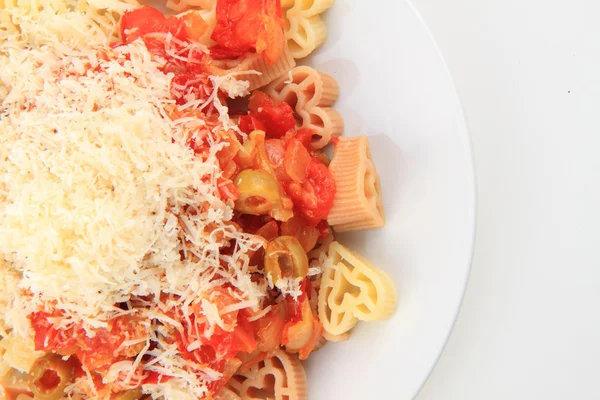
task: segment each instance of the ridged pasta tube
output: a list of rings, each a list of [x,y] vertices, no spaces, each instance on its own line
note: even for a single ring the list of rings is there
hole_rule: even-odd
[[[281,56],[274,64],[267,64],[261,55],[253,53],[233,60],[219,60],[214,62],[213,73],[217,75],[222,75],[235,73],[236,79],[247,80],[250,84],[248,90],[252,91],[269,84],[278,78],[284,76],[290,69],[294,68],[296,64],[294,59],[291,55],[289,48],[285,46]]]
[[[334,228],[338,232],[378,228],[383,226],[385,222],[382,200],[380,180],[371,158],[367,137],[362,136],[351,138],[339,138],[335,146],[334,155],[329,167],[336,183],[337,189],[332,207],[327,220]]]

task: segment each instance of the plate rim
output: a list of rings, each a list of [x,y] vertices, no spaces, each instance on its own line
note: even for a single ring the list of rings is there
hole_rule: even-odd
[[[445,58],[432,31],[420,12],[412,0],[405,0],[405,2],[414,14],[428,36],[432,43],[438,58],[441,62],[450,86],[454,100],[456,111],[456,119],[457,129],[465,151],[466,161],[469,167],[466,178],[471,192],[467,194],[470,199],[471,219],[469,222],[469,228],[470,234],[467,257],[467,264],[462,283],[460,295],[454,311],[450,325],[434,360],[425,376],[412,397],[414,399],[418,396],[429,379],[438,363],[444,351],[455,328],[461,310],[463,306],[466,293],[469,284],[473,263],[476,241],[478,221],[478,199],[476,166],[474,157],[472,139],[469,128],[468,120],[453,78]]]

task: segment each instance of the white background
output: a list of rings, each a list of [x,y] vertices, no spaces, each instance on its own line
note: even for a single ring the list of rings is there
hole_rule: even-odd
[[[600,399],[600,0],[413,0],[432,32],[447,62],[464,108],[472,139],[478,186],[478,228],[473,266],[465,299],[454,330],[443,355],[416,400],[475,399]]]

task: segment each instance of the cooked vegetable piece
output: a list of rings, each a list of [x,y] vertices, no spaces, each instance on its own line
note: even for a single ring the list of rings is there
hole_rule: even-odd
[[[73,370],[72,366],[58,355],[54,354],[49,354],[37,360],[30,370],[29,375],[30,388],[36,399],[43,400],[58,400],[64,396],[64,390],[71,381],[73,377]]]
[[[287,191],[296,206],[308,222],[314,225],[318,224],[320,220],[326,219],[332,206],[336,189],[336,185],[332,175],[328,168],[318,160],[313,158],[307,168],[305,181],[301,184],[294,182],[290,183],[287,187]]]
[[[244,213],[256,215],[260,215],[265,214],[277,206],[281,196],[280,195],[279,186],[275,178],[266,172],[259,170],[246,169],[240,172],[234,180],[234,184],[239,193],[239,197],[235,204],[235,210]]]
[[[296,238],[289,236],[281,236],[271,241],[266,245],[265,254],[265,269],[274,284],[282,278],[304,278],[308,273],[308,258],[301,244]]]
[[[283,17],[279,0],[218,0],[216,8],[216,25],[211,37],[218,45],[211,47],[211,55],[215,58],[233,58],[241,56],[249,52],[255,51],[263,56],[266,63],[271,64],[275,63],[282,53],[285,45],[283,29]]]

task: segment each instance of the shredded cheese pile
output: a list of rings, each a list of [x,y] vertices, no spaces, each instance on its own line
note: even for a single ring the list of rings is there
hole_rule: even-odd
[[[0,0],[0,310],[3,316],[0,326],[1,335],[32,339],[31,325],[26,315],[52,305],[65,315],[58,322],[64,327],[82,323],[91,336],[96,328],[105,327],[110,319],[125,312],[115,305],[130,301],[132,295],[155,299],[144,307],[151,329],[144,348],[134,362],[116,364],[104,380],[109,381],[124,373],[131,384],[135,384],[134,373],[145,353],[153,356],[154,363],[143,368],[176,377],[164,383],[143,388],[155,397],[198,398],[207,390],[202,375],[208,381],[220,378],[217,372],[198,369],[179,357],[173,344],[164,342],[167,327],[178,329],[177,323],[169,320],[164,311],[173,306],[162,303],[161,294],[175,294],[183,309],[199,302],[209,323],[219,324],[219,311],[202,295],[229,281],[238,291],[240,300],[227,311],[258,306],[266,288],[250,281],[248,251],[259,249],[263,240],[237,231],[230,223],[233,208],[218,197],[217,181],[221,173],[215,154],[223,145],[213,144],[207,159],[201,161],[185,143],[190,133],[200,122],[186,117],[172,121],[169,110],[176,105],[168,98],[172,75],[161,72],[161,61],[153,60],[141,40],[112,50],[109,44],[116,39],[118,15],[132,6],[120,1],[41,0],[12,2]],[[232,256],[220,254],[219,248],[232,238],[236,244]],[[232,87],[232,78],[219,78],[218,85]],[[219,103],[223,126],[228,124],[225,107]],[[248,89],[242,83],[230,95]],[[149,351],[150,340],[160,345]]]

